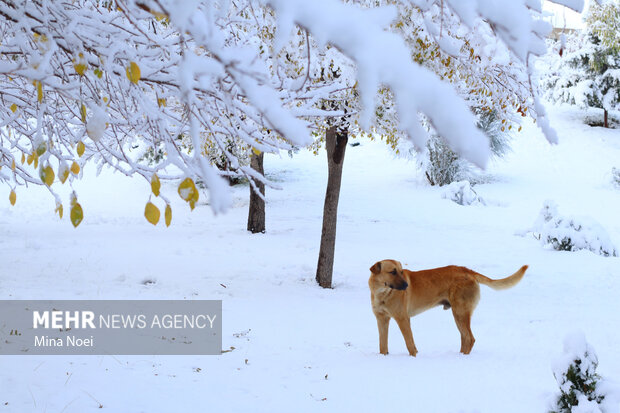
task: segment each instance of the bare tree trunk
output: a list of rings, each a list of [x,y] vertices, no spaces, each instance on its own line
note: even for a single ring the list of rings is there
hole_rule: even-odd
[[[605,128],[609,128],[608,117],[608,112],[605,108],[604,111],[604,126]]]
[[[348,139],[348,132],[340,130],[337,127],[333,126],[326,131],[326,146],[328,162],[328,180],[324,206],[321,241],[316,275],[316,279],[319,285],[324,288],[331,288],[335,248],[337,216],[337,211],[340,192],[343,163]]]
[[[265,202],[254,190],[250,184],[250,200],[248,217],[247,230],[253,233],[265,233]],[[263,162],[264,154],[262,151],[259,155],[252,153],[250,160],[250,167],[262,175],[264,175],[264,171]],[[264,198],[265,192],[265,184],[257,180],[252,180]]]

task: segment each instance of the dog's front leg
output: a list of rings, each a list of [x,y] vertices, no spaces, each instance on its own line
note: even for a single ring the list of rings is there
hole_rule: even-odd
[[[413,339],[410,323],[410,318],[406,317],[407,318],[401,318],[395,319],[397,322],[405,340],[408,351],[410,355],[415,357],[418,352]]]
[[[388,355],[388,333],[390,317],[388,315],[375,313],[377,320],[378,329],[379,333],[380,353],[384,355]]]

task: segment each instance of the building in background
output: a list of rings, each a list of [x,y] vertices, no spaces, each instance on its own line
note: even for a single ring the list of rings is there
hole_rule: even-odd
[[[553,30],[549,37],[555,40],[559,40],[561,34],[571,34],[580,31],[584,25],[583,18],[588,8],[589,1],[585,0],[585,4],[583,13],[578,13],[564,6],[558,5],[547,0],[543,0],[543,11],[548,13],[546,19],[553,27]]]

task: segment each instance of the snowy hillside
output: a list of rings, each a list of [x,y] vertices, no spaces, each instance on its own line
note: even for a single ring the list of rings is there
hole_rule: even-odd
[[[563,336],[578,328],[598,352],[600,374],[620,382],[620,306],[620,258],[599,256],[589,251],[560,252],[545,248],[531,234],[519,236],[531,228],[548,198],[565,214],[590,217],[606,230],[611,243],[620,248],[620,190],[612,185],[612,167],[620,167],[620,132],[583,125],[581,109],[549,107],[552,124],[558,132],[560,145],[550,146],[535,125],[528,124],[514,137],[512,154],[488,167],[488,182],[473,187],[486,204],[462,206],[441,197],[445,189],[428,186],[412,161],[396,158],[385,144],[360,139],[361,145],[347,148],[339,213],[333,290],[323,290],[314,283],[327,170],[323,152],[317,157],[304,150],[293,158],[265,156],[266,175],[283,187],[282,191],[267,190],[267,234],[253,235],[246,232],[248,186],[234,188],[234,209],[216,217],[202,199],[193,212],[178,198],[172,200],[175,213],[170,228],[150,226],[142,214],[151,189],[145,182],[104,171],[98,179],[87,164],[83,181],[75,181],[86,216],[78,229],[53,214],[53,201],[42,187],[21,192],[14,208],[7,201],[9,188],[0,186],[0,295],[0,299],[223,299],[224,354],[217,356],[104,356],[78,357],[0,356],[0,412],[241,412],[384,411],[521,413],[546,411],[549,397],[558,390],[550,364],[562,351]],[[379,356],[377,326],[370,307],[367,281],[371,264],[385,258],[397,259],[413,270],[458,263],[493,278],[508,276],[527,263],[530,267],[522,282],[509,291],[494,291],[482,286],[482,297],[471,324],[477,341],[470,356],[459,354],[459,335],[450,312],[439,307],[411,319],[419,355],[410,358],[395,322],[390,329],[390,355]]]

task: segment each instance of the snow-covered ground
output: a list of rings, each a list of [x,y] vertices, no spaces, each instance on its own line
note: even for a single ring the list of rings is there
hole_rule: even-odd
[[[560,252],[545,249],[531,236],[516,236],[533,225],[546,199],[553,199],[563,213],[590,216],[605,228],[614,244],[620,247],[620,191],[611,184],[611,167],[620,167],[620,131],[583,126],[581,110],[550,108],[552,123],[559,133],[561,145],[550,147],[534,124],[527,124],[515,138],[512,153],[489,168],[489,183],[474,187],[487,205],[461,206],[441,197],[443,189],[428,186],[416,171],[414,162],[395,158],[385,144],[367,141],[347,149],[339,210],[334,290],[322,290],[314,284],[326,174],[324,152],[318,158],[304,151],[293,158],[269,156],[265,158],[266,173],[284,188],[280,191],[268,190],[267,235],[249,235],[245,230],[248,199],[248,186],[234,187],[235,206],[228,214],[215,217],[203,199],[193,213],[181,199],[174,199],[172,227],[152,226],[142,216],[151,189],[146,182],[104,172],[98,179],[87,167],[85,180],[76,184],[86,218],[77,230],[54,214],[54,201],[42,188],[20,190],[15,207],[9,207],[7,187],[0,188],[0,297],[2,299],[223,299],[223,347],[235,349],[219,356],[47,356],[0,356],[0,412],[82,412],[106,410],[116,412],[299,412],[312,411],[527,412],[546,411],[548,398],[558,390],[550,364],[562,351],[563,337],[579,328],[598,353],[600,374],[620,382],[620,303],[620,258],[601,257],[588,251]],[[482,286],[482,297],[471,324],[477,341],[470,356],[459,355],[460,338],[450,313],[438,307],[411,320],[419,355],[415,358],[408,356],[402,336],[393,322],[390,332],[390,355],[379,356],[376,323],[370,308],[367,281],[371,264],[386,257],[401,260],[407,269],[420,269],[451,264],[465,265],[493,278],[508,276],[525,263],[531,266],[522,282],[509,291],[494,291]]]

